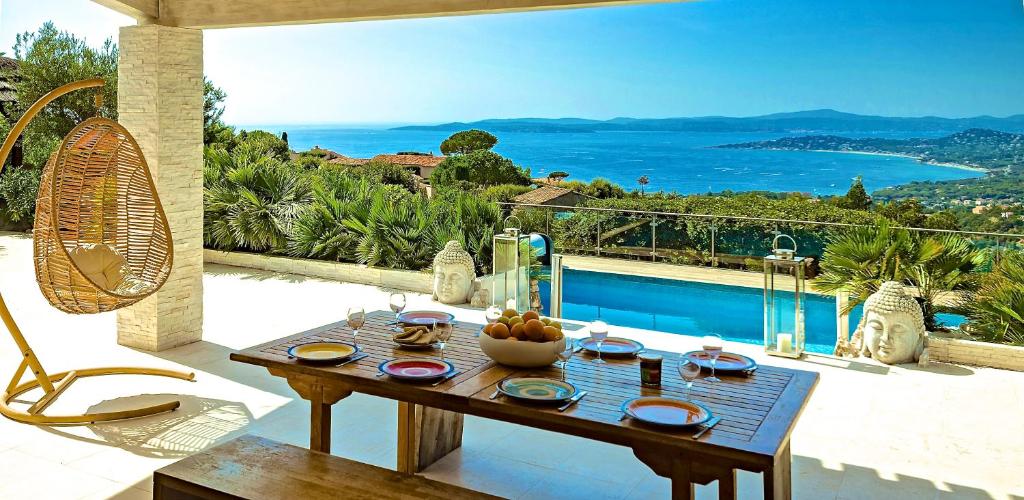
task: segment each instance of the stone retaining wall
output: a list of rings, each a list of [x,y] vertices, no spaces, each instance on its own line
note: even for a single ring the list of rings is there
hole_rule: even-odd
[[[252,268],[275,272],[295,274],[352,283],[357,283],[432,294],[432,274],[425,272],[376,268],[363,265],[308,259],[239,252],[227,252],[207,249],[203,251],[205,262],[232,266]]]
[[[1024,347],[1020,347],[967,340],[937,337],[929,336],[928,341],[928,350],[931,360],[952,363],[991,367],[1020,371],[1024,371]]]

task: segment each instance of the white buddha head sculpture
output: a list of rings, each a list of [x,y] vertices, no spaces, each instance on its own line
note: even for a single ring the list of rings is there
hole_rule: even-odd
[[[886,364],[897,364],[917,361],[922,358],[926,334],[921,307],[913,297],[907,293],[901,283],[893,281],[882,283],[880,288],[865,301],[863,314],[855,336],[861,336],[861,354],[875,359]]]
[[[433,287],[433,295],[434,299],[446,304],[463,304],[469,302],[473,294],[474,282],[476,277],[474,261],[469,253],[464,250],[459,242],[454,240],[448,242],[442,251],[435,256],[432,268],[434,276]]]

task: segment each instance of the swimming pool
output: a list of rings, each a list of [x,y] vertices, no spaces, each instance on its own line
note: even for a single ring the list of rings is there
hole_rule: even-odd
[[[714,332],[727,340],[756,344],[763,343],[763,290],[756,288],[699,283],[677,280],[564,269],[563,274],[563,294],[562,317],[587,322],[598,318],[614,325],[699,336]],[[836,337],[835,298],[807,293],[805,307],[806,351],[832,354]],[[540,286],[543,309],[548,310],[550,289],[546,286]],[[851,333],[855,328],[861,313],[860,306],[849,315]],[[941,320],[948,325],[958,325],[961,318],[951,315],[941,315]]]

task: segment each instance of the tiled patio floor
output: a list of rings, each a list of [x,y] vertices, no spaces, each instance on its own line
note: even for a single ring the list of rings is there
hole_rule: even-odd
[[[78,381],[52,408],[53,412],[116,407],[130,401],[182,399],[182,408],[171,414],[111,424],[82,427],[40,428],[0,419],[0,498],[150,498],[150,472],[185,455],[241,433],[250,432],[300,445],[308,444],[308,407],[281,381],[261,369],[228,361],[230,351],[338,320],[344,307],[357,301],[369,309],[386,309],[388,290],[212,265],[205,276],[205,341],[154,355],[117,346],[113,314],[73,317],[50,308],[38,292],[32,275],[30,238],[9,233],[0,235],[0,290],[48,371],[113,364],[184,367],[197,371],[196,383],[137,376]],[[727,346],[764,362],[821,372],[821,381],[793,436],[794,488],[796,498],[1006,498],[1024,494],[1024,373],[947,365],[891,367],[814,355],[802,361],[767,359],[752,346],[737,344]],[[467,418],[464,446],[427,470],[427,476],[513,498],[668,498],[668,482],[647,470],[628,449],[477,418]],[[396,404],[391,401],[356,395],[337,404],[334,413],[334,454],[391,468],[395,463]],[[622,329],[654,349],[690,350],[698,341],[691,337]],[[7,377],[20,359],[13,343],[0,333],[0,374]],[[760,475],[740,474],[740,498],[760,498]],[[428,296],[410,294],[410,308],[435,307]],[[451,308],[461,320],[481,321],[479,311]],[[715,498],[716,486],[698,487],[699,498]],[[126,393],[147,395],[117,400]]]

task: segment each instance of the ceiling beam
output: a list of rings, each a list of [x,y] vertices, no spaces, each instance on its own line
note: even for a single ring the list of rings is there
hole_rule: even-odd
[[[159,17],[159,0],[92,0],[93,2],[106,7],[123,14],[144,22],[151,22]]]
[[[670,2],[687,0],[229,0],[159,0],[159,24],[193,28],[219,28],[317,23],[461,15],[540,10]],[[158,0],[92,0],[102,4],[153,4]]]

